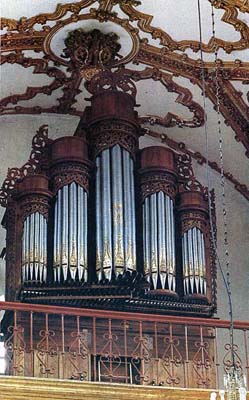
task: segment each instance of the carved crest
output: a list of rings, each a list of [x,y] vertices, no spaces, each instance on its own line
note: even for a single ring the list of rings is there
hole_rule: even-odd
[[[65,42],[66,47],[62,56],[65,58],[70,58],[74,68],[79,68],[82,75],[90,78],[105,67],[110,67],[117,60],[119,49],[120,51],[121,46],[118,42],[119,38],[115,33],[111,33],[105,34],[96,29],[89,32],[86,32],[81,28],[70,32]]]

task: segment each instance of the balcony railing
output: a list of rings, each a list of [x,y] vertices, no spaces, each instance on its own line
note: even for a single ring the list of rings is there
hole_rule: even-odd
[[[229,334],[229,322],[216,319],[192,318],[94,310],[36,305],[18,303],[0,302],[1,309],[5,311],[1,324],[1,336],[5,346],[6,375],[41,377],[135,384],[195,388],[222,388],[223,374],[232,367],[231,348]],[[249,378],[249,360],[248,356],[249,322],[234,322],[235,333],[234,350],[236,366]]]

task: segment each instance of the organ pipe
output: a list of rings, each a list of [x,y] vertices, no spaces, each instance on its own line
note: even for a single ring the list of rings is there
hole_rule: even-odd
[[[170,197],[175,195],[176,176],[173,153],[169,149],[153,146],[142,150],[140,158],[141,168],[139,172],[140,178],[140,188],[142,200],[143,216],[143,238],[144,260],[144,272],[147,279],[151,283],[151,288],[155,290],[160,289],[167,290],[174,294],[176,290],[176,271],[175,248],[175,233],[174,198]]]
[[[174,248],[175,246],[174,227],[171,226],[174,225],[173,210],[173,201],[164,193],[160,191],[159,193],[155,193],[150,196],[146,197],[143,206],[143,214],[144,236],[143,244],[144,250],[145,273],[147,279],[151,281],[153,290],[158,288],[158,280],[160,277],[160,284],[162,289],[167,289],[173,292],[175,291],[176,285],[175,281],[176,277],[175,252]],[[148,279],[149,274],[150,279]]]
[[[110,280],[112,275],[112,263],[113,259],[112,242],[112,222],[111,199],[111,186],[110,163],[110,150],[108,149],[101,154],[101,168],[102,166],[101,175],[102,180],[101,185],[103,189],[101,194],[102,198],[102,221],[103,243],[103,251],[101,255],[102,261],[102,271],[104,277]]]
[[[144,223],[143,225],[143,229],[144,247],[143,245],[144,253],[144,274],[148,281],[150,281],[150,256],[151,252],[150,247],[150,213],[149,198],[145,198],[145,202],[143,208],[143,219]]]
[[[87,251],[88,208],[88,191],[89,173],[91,165],[88,159],[88,147],[84,139],[76,136],[67,136],[58,139],[53,142],[51,148],[51,169],[50,173],[53,181],[53,190],[55,194],[54,217],[54,238],[53,275],[55,282],[65,282],[69,280],[75,281],[77,280],[86,282],[88,278]]]
[[[185,232],[182,238],[183,267],[184,293],[185,295],[189,295],[196,294],[206,295],[206,269],[205,258],[204,237],[203,233],[198,228],[194,227]]]
[[[160,249],[158,249],[157,242],[158,233],[157,232],[157,215],[156,198],[156,194],[153,194],[150,199],[150,208],[151,212],[150,213],[151,217],[150,222],[150,232],[151,254],[150,259],[151,269],[150,273],[151,275],[151,279],[153,283],[153,285],[155,289],[157,288],[158,270],[158,251],[160,251]]]
[[[47,222],[44,216],[38,212],[36,212],[26,217],[24,221],[22,237],[22,281],[25,282],[34,281],[45,282],[47,277],[46,273],[47,263]]]
[[[102,216],[101,197],[101,160],[99,156],[96,160],[96,166],[97,170],[96,175],[96,273],[99,280],[102,278],[102,270],[103,248],[102,241],[103,243],[102,230],[102,221],[101,214]]]
[[[136,266],[135,219],[135,201],[133,161],[129,153],[119,145],[115,146],[102,151],[96,160],[97,171],[96,174],[96,265],[97,275],[99,279],[104,278],[110,280],[112,276],[116,276],[121,273],[127,270],[135,270]]]
[[[87,194],[83,188],[74,182],[65,186],[58,190],[55,204],[54,223],[54,280],[60,282],[63,278],[64,282],[69,277],[73,280],[79,279],[80,280],[87,280],[87,202],[88,204]]]
[[[196,295],[207,296],[207,278],[208,280],[206,260],[207,258],[206,252],[208,236],[208,230],[209,224],[207,223],[208,217],[208,204],[206,199],[201,192],[184,191],[180,194],[179,209],[179,217],[181,226],[182,246],[183,278],[183,289],[184,295],[189,296]]]

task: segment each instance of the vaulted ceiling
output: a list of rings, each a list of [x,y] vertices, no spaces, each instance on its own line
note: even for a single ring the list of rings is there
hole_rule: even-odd
[[[59,132],[64,123],[63,116],[67,116],[75,129],[90,96],[85,85],[85,77],[80,70],[73,68],[69,60],[62,55],[68,33],[80,28],[87,32],[97,28],[104,33],[114,33],[118,36],[121,47],[118,60],[113,65],[114,70],[124,67],[136,86],[139,117],[148,143],[163,142],[170,146],[189,152],[200,163],[205,163],[206,151],[206,136],[204,127],[203,76],[205,84],[209,157],[211,167],[219,172],[219,145],[218,122],[216,110],[218,95],[224,155],[224,168],[227,180],[249,200],[249,176],[248,172],[249,136],[249,0],[201,0],[201,29],[202,43],[200,47],[200,38],[198,12],[198,0],[83,0],[79,1],[61,0],[59,5],[57,0],[2,0],[1,11],[1,70],[0,131],[2,140],[7,140],[9,123],[15,126],[16,135],[25,118],[30,122],[30,117],[50,121],[54,117]],[[11,167],[6,152],[6,147],[2,147],[4,165]],[[1,181],[6,176],[6,170],[1,170]]]

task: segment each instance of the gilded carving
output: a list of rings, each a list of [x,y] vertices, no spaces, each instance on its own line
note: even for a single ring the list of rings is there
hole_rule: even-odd
[[[51,85],[29,88],[23,94],[10,96],[2,100],[1,112],[6,114],[54,112],[81,115],[82,111],[72,106],[79,91],[81,79],[79,72],[66,79],[62,71],[55,67],[47,71],[41,66],[48,60],[70,67],[70,62],[54,55],[49,45],[56,33],[65,26],[75,22],[94,18],[100,21],[110,21],[125,29],[132,39],[132,50],[128,55],[113,64],[122,66],[132,60],[137,63],[153,66],[153,73],[146,79],[160,79],[168,91],[173,91],[179,94],[178,100],[195,115],[189,121],[169,112],[166,116],[144,115],[140,120],[145,123],[162,125],[166,127],[174,125],[194,127],[203,124],[203,111],[201,106],[193,101],[190,90],[175,84],[171,76],[161,74],[165,70],[176,75],[187,77],[191,83],[201,86],[201,65],[199,60],[195,60],[183,52],[189,48],[199,52],[199,42],[194,40],[186,40],[176,41],[169,34],[158,27],[152,25],[153,16],[142,12],[137,7],[140,2],[136,0],[103,0],[99,1],[99,7],[92,8],[88,14],[81,11],[97,2],[93,0],[83,0],[76,3],[57,5],[54,12],[36,15],[30,18],[23,17],[19,20],[4,18],[0,19],[1,29],[6,29],[7,33],[2,35],[2,52],[14,52],[6,55],[8,62],[20,64],[27,67],[27,60],[20,61],[20,51],[27,50],[43,51],[46,55],[38,60],[29,58],[30,66],[35,66],[34,74],[37,66],[54,79]],[[236,131],[236,140],[241,140],[249,155],[248,120],[248,106],[238,92],[234,89],[229,80],[239,80],[246,83],[249,77],[248,64],[239,60],[226,62],[219,60],[219,76],[221,80],[221,111],[226,121]],[[248,11],[248,3],[228,0],[218,1],[209,0],[213,7],[224,11],[222,22],[231,25],[241,36],[238,40],[233,42],[211,37],[208,43],[202,43],[202,51],[211,53],[220,48],[229,53],[235,51],[248,49],[249,39],[249,28],[239,13]],[[63,96],[59,99],[59,103],[49,107],[42,107],[38,104],[28,107],[20,105],[10,106],[10,104],[17,104],[21,101],[35,98],[37,94],[42,93],[48,95],[60,86],[63,91]],[[213,81],[215,62],[204,62],[204,72],[207,84],[206,95],[215,103],[215,89]],[[161,47],[152,46],[147,39],[141,39],[144,31],[154,39],[159,38],[161,42]],[[127,18],[120,17],[117,6],[113,12],[113,9],[117,5]],[[137,72],[138,79],[144,79],[141,73]],[[91,79],[92,74],[85,74],[86,79]],[[46,23],[54,21],[54,26]],[[178,54],[176,50],[184,53]]]
[[[113,63],[117,60],[118,53],[121,47],[121,46],[118,42],[119,37],[113,33],[104,34],[96,29],[86,32],[82,28],[69,32],[68,36],[65,41],[66,49],[65,47],[63,57],[70,59],[73,66],[73,68],[80,69],[82,77],[85,71],[94,70],[93,75],[99,72],[106,67],[111,67]]]

